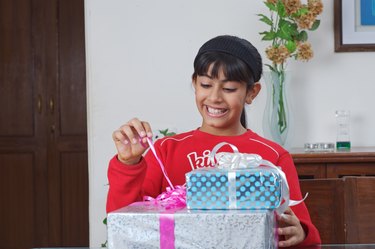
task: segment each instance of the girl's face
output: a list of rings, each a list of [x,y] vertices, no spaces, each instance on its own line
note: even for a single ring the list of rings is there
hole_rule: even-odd
[[[241,125],[240,120],[241,114],[245,104],[250,104],[259,91],[260,89],[260,85],[256,83],[254,88],[247,91],[246,84],[236,81],[228,81],[224,75],[223,71],[220,70],[218,78],[212,78],[210,73],[211,71],[211,66],[207,75],[201,76],[197,76],[196,81],[194,81],[196,104],[199,111],[203,119],[200,130],[211,134],[224,136],[239,135],[245,132],[247,130]]]

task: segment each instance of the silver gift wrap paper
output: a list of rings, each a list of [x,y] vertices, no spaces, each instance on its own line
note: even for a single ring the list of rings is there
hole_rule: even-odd
[[[174,232],[175,238],[174,245],[176,249],[195,249],[199,248],[210,249],[235,249],[239,248],[256,249],[270,249],[277,248],[277,238],[275,229],[276,219],[273,211],[261,210],[257,211],[241,210],[192,210],[182,209],[174,212]],[[159,219],[165,210],[163,208],[154,206],[147,203],[143,203],[139,205],[131,205],[108,214],[107,218],[108,238],[108,249],[137,249],[160,248],[160,240]]]

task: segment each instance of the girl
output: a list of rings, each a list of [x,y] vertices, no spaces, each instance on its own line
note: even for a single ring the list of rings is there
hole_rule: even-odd
[[[250,104],[258,94],[261,88],[259,81],[262,73],[262,59],[256,48],[246,40],[233,36],[224,35],[213,38],[204,44],[200,49],[194,61],[194,72],[192,76],[192,81],[195,92],[196,105],[202,117],[202,125],[195,130],[157,140],[155,146],[158,155],[163,162],[167,173],[173,185],[183,185],[185,181],[185,173],[197,168],[211,166],[208,159],[211,149],[217,144],[224,141],[236,146],[241,153],[254,153],[282,168],[286,175],[290,189],[290,199],[302,199],[298,178],[294,164],[289,153],[276,143],[267,140],[246,128],[245,104]],[[111,211],[141,200],[144,195],[155,197],[165,190],[168,184],[161,171],[159,164],[152,153],[143,154],[147,148],[147,137],[152,138],[151,126],[147,122],[134,118],[113,132],[113,137],[118,153],[110,162],[108,171],[109,185],[107,204],[107,212]],[[280,236],[279,247],[301,246],[321,243],[319,233],[312,223],[306,205],[302,203],[289,209],[279,217],[279,225],[278,232]]]

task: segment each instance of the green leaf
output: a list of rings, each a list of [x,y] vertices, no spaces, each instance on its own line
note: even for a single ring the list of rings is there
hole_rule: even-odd
[[[106,242],[101,244],[101,248],[107,248],[107,245],[108,241],[104,241]]]
[[[312,31],[316,30],[316,28],[317,30],[320,25],[320,20],[315,20],[312,26],[309,30]]]
[[[288,24],[287,25],[291,26],[295,25],[295,23],[291,21],[290,21],[287,19],[282,19],[278,22],[280,23],[281,21],[282,25]]]
[[[276,72],[278,71],[272,66],[268,64],[265,64],[265,66],[267,66],[271,71]]]
[[[263,18],[260,18],[260,22],[261,21],[271,26],[272,26],[273,23],[271,19],[266,16],[262,14],[259,14],[257,15]]]
[[[297,12],[292,15],[293,18],[297,18],[301,16],[302,15],[307,14],[309,10],[308,9],[307,7],[302,7],[304,8],[300,8]]]
[[[177,134],[175,132],[171,132],[167,131],[170,129],[166,129],[164,130],[159,130],[160,133],[164,136],[172,136]]]
[[[167,132],[168,134],[168,129],[164,129],[166,130],[159,130],[159,131],[162,135],[166,136]]]
[[[276,33],[272,31],[268,32],[263,32],[259,34],[263,35],[262,40],[263,40],[267,41],[272,40],[276,37]]]
[[[298,34],[298,25],[295,23],[291,23],[290,26],[291,31],[290,31],[292,36],[297,36]]]
[[[286,13],[284,5],[281,1],[278,1],[277,4],[277,12],[280,17],[286,17]]]
[[[297,47],[296,43],[292,40],[288,40],[285,45],[285,46],[291,54],[292,53],[297,49]]]
[[[276,11],[275,12],[277,11],[275,4],[270,3],[268,2],[264,2],[267,7],[272,11]]]
[[[298,34],[297,39],[297,40],[303,42],[307,41],[308,37],[308,35],[306,31],[304,30],[303,30]]]
[[[306,14],[309,12],[308,7],[304,7],[300,9],[299,10],[299,11],[301,15]]]
[[[277,33],[278,37],[279,37],[286,40],[290,40],[292,39],[291,35],[292,31],[289,24],[290,23],[284,22],[280,27],[279,31]]]
[[[101,248],[107,248],[107,242],[108,244],[107,239],[105,242],[101,244]],[[106,225],[107,225],[107,218],[106,216],[103,220],[103,224]]]

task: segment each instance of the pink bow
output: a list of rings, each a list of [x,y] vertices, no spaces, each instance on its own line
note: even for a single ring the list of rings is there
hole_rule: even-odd
[[[166,173],[165,168],[162,162],[157,155],[154,147],[152,141],[148,138],[147,137],[147,141],[149,145],[152,152],[156,158],[163,173],[166,179],[170,186],[166,188],[166,191],[162,193],[155,198],[148,196],[144,196],[143,200],[146,201],[150,201],[154,203],[156,205],[160,205],[166,208],[167,209],[182,208],[186,207],[186,189],[185,185],[180,186],[182,185],[173,186],[169,178]]]
[[[166,208],[167,209],[180,209],[186,207],[186,189],[185,185],[176,185],[173,190],[169,187],[167,187],[165,192],[162,193],[155,198],[148,196],[144,196],[143,201],[150,201],[154,203],[156,205],[161,205],[161,206]]]

